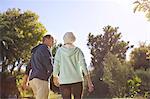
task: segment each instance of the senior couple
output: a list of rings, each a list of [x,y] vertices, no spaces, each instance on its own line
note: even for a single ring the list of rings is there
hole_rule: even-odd
[[[51,75],[53,75],[53,80],[54,84],[60,88],[60,91],[63,99],[71,99],[71,93],[74,97],[74,99],[80,99],[82,98],[83,86],[83,73],[87,80],[88,86],[88,91],[91,92],[94,90],[94,87],[90,78],[85,61],[83,53],[80,48],[76,47],[73,43],[74,43],[76,39],[73,33],[71,32],[66,32],[63,38],[64,42],[64,45],[57,50],[54,60],[54,66],[52,60],[52,56],[50,52],[50,48],[53,46],[54,42],[54,38],[50,35],[46,35],[43,37],[42,44],[40,44],[32,49],[32,54],[31,59],[26,69],[25,76],[24,74],[23,81],[23,89],[26,89],[27,87],[27,80],[29,77],[29,85],[32,89],[35,97],[37,99],[48,99],[49,89],[48,84],[48,80]]]

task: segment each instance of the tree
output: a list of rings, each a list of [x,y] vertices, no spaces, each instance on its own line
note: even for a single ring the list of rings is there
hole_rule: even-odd
[[[27,11],[23,12],[19,9],[12,8],[14,9],[9,9],[5,12],[0,13],[0,52],[1,50],[0,58],[1,56],[0,60],[2,63],[2,73],[0,73],[0,74],[2,81],[1,80],[2,87],[1,93],[1,98],[16,98],[19,94],[17,87],[16,80],[16,75],[13,75],[13,71],[16,66],[19,66],[20,69],[21,67],[20,63],[25,62],[27,62],[31,54],[31,48],[37,44],[41,40],[43,35],[46,33],[46,29],[45,28],[39,21],[39,17],[37,14],[30,11]],[[8,67],[11,67],[10,72],[8,71]]]
[[[140,69],[139,69],[135,71],[135,74],[142,80],[141,85],[139,89],[140,89],[140,93],[138,93],[146,99],[149,99],[150,97],[150,82],[149,84],[150,80],[150,75],[149,77],[150,73],[150,69],[145,70],[147,71]]]
[[[104,34],[102,34],[95,36],[90,33],[88,39],[88,44],[87,44],[90,50],[91,50],[92,58],[91,65],[94,66],[95,70],[99,72],[103,72],[100,70],[102,70],[104,58],[107,53],[110,52],[115,55],[119,58],[121,59],[125,59],[126,57],[126,53],[128,49],[133,47],[134,46],[129,46],[129,42],[126,42],[122,40],[120,40],[121,38],[121,33],[118,33],[118,27],[116,27],[114,28],[108,25],[103,28]]]
[[[134,69],[138,69],[143,68],[146,70],[146,69],[150,68],[150,59],[147,57],[150,57],[150,55],[148,53],[150,49],[150,46],[148,46],[144,43],[141,43],[139,47],[138,48],[134,48],[130,55],[131,59],[130,57],[130,61],[132,65],[134,68]]]
[[[150,0],[138,0],[134,2],[135,5],[134,10],[134,14],[136,11],[140,11],[145,12],[145,15],[149,22],[150,20]]]
[[[46,33],[46,29],[45,28],[38,20],[39,16],[36,14],[30,11],[27,11],[23,12],[19,9],[18,9],[12,8],[14,9],[8,9],[6,12],[0,13],[0,34],[1,36],[0,41],[3,46],[1,46],[1,49],[3,49],[2,53],[4,53],[0,56],[5,57],[5,62],[3,57],[3,68],[6,67],[6,68],[2,70],[5,71],[7,67],[7,66],[11,64],[12,66],[11,72],[13,71],[16,62],[20,63],[22,61],[26,62],[29,58],[30,56],[30,52],[31,48],[37,44],[41,39],[44,34]]]
[[[129,48],[133,47],[134,46],[129,46],[129,42],[124,42],[126,41],[121,40],[121,33],[118,33],[118,27],[113,27],[108,25],[103,28],[104,33],[99,35],[95,36],[90,33],[88,39],[88,44],[87,44],[88,46],[91,51],[92,58],[91,59],[91,66],[93,66],[95,68],[93,72],[94,73],[92,78],[97,85],[98,86],[103,86],[101,85],[100,84],[100,79],[102,78],[104,71],[103,72],[104,64],[103,66],[104,58],[107,54],[109,52],[110,52],[115,55],[121,60],[125,60],[126,56],[126,53]],[[100,89],[101,88],[96,88],[99,93]],[[102,88],[103,92],[105,91]],[[95,97],[97,98],[96,95]],[[98,93],[97,95],[99,95]]]

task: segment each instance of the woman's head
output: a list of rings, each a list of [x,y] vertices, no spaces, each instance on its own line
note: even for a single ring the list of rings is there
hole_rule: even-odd
[[[76,39],[73,33],[71,32],[66,32],[63,38],[64,42],[64,44],[70,44],[71,42],[71,44],[75,42]]]

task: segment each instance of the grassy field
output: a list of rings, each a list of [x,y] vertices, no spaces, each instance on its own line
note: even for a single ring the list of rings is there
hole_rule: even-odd
[[[62,99],[61,95],[53,92],[51,90],[49,94],[49,99]]]

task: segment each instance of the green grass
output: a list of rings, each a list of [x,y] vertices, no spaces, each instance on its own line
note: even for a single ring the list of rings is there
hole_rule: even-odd
[[[50,91],[49,95],[49,99],[63,99],[61,96],[61,94],[53,93],[55,92]],[[72,94],[72,99],[74,99],[73,95]]]
[[[53,92],[51,90],[49,93],[49,99],[62,99],[61,95]]]

